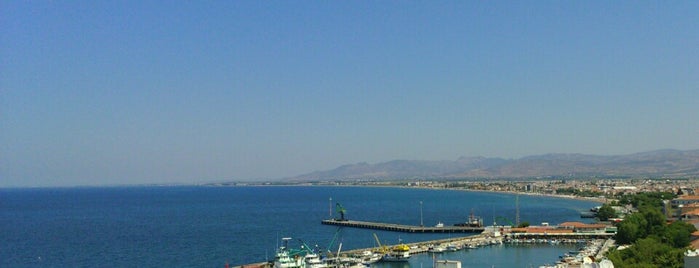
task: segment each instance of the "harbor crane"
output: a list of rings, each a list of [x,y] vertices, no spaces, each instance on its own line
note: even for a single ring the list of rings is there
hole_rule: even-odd
[[[340,219],[336,219],[336,220],[341,221],[347,221],[347,219],[345,217],[346,210],[345,209],[340,203],[336,203],[336,208],[338,212],[340,215]]]
[[[494,221],[493,225],[497,225],[496,221],[497,222],[501,222],[501,224],[504,223],[509,223],[509,226],[516,227],[510,220],[506,218],[501,216],[497,216],[494,220]]]
[[[381,254],[386,254],[388,251],[388,247],[384,245],[381,244],[380,240],[376,234],[377,233],[373,233],[373,235],[378,245],[378,247],[377,252]]]
[[[342,227],[338,227],[332,239],[328,245],[326,251],[327,249],[327,256],[331,257],[332,255],[333,257],[333,253],[331,250],[334,244],[341,235],[342,229]]]

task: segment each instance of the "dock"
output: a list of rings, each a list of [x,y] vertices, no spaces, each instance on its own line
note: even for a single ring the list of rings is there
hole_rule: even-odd
[[[327,220],[322,220],[322,224],[356,228],[372,229],[399,232],[414,233],[480,233],[484,231],[484,227],[453,226],[434,227],[420,226],[407,225],[387,223],[373,222],[349,220],[342,220],[331,219]]]

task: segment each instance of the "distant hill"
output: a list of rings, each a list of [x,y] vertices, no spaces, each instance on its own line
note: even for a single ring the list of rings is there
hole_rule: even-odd
[[[664,177],[668,178],[689,177],[699,177],[699,150],[682,151],[667,149],[626,155],[605,156],[578,154],[552,154],[529,156],[517,159],[490,158],[480,157],[462,157],[454,161],[397,160],[375,164],[361,163],[344,165],[334,169],[325,171],[318,171],[286,179],[291,181],[372,179],[376,180],[387,179],[434,178],[526,178],[549,177]]]

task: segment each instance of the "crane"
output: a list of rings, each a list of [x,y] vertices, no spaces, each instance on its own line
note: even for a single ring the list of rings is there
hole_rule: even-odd
[[[312,254],[316,253],[314,249],[313,249],[309,246],[302,240],[301,239],[297,239],[302,245],[302,250],[307,252],[303,254]],[[318,247],[316,244],[316,248]]]
[[[346,211],[344,207],[339,203],[336,203],[336,208],[338,212],[340,215],[340,219],[336,219],[336,220],[341,221],[347,221],[347,219],[345,219],[345,215]]]
[[[388,252],[388,247],[381,244],[381,243],[376,233],[373,233],[373,235],[378,245],[377,251],[381,254],[384,254]]]
[[[495,224],[496,226],[496,222],[495,221],[499,221],[505,223],[509,223],[510,225],[508,226],[514,226],[514,224],[508,219],[504,217],[498,216],[494,219],[494,226]]]
[[[341,226],[337,228],[335,233],[326,250],[327,250],[328,256],[333,256],[331,255],[333,254],[331,250],[336,240],[337,242],[338,236],[339,238],[342,231],[342,226]]]

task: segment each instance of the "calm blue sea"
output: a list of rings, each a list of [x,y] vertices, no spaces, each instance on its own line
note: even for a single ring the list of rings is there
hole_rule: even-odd
[[[282,236],[300,239],[310,245],[336,250],[341,242],[344,249],[373,247],[375,243],[372,233],[376,233],[383,241],[397,243],[400,238],[404,243],[457,236],[463,234],[412,234],[336,227],[321,225],[320,220],[330,218],[330,211],[338,201],[345,208],[348,219],[419,225],[421,220],[426,226],[442,222],[447,225],[465,221],[472,210],[489,225],[497,216],[515,221],[515,195],[461,191],[376,187],[314,187],[276,186],[254,187],[126,187],[78,188],[0,189],[0,267],[147,267],[164,266],[187,267],[223,267],[226,263],[237,265],[260,262],[272,258]],[[463,267],[530,267],[552,262],[576,245],[562,246],[502,246],[452,253],[444,258],[463,260]],[[520,220],[536,224],[547,222],[554,224],[569,221],[581,221],[578,213],[598,204],[591,202],[543,197],[519,196]],[[410,265],[414,267],[431,267],[431,257],[426,254],[412,258]]]

